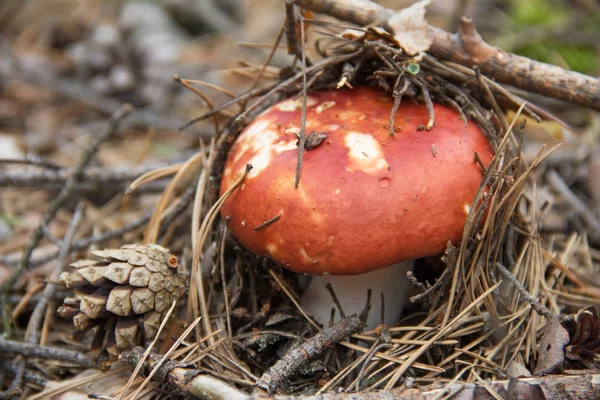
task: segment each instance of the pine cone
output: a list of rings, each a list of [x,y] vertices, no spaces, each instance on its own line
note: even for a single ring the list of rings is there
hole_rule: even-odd
[[[97,327],[96,334],[92,343],[92,351],[106,349],[111,359],[115,359],[123,351],[128,350],[141,343],[142,337],[147,342],[155,338],[161,322],[172,302],[180,299],[185,291],[185,278],[177,272],[178,259],[163,247],[153,244],[148,245],[130,244],[117,249],[107,249],[100,251],[92,251],[93,255],[102,258],[102,261],[82,260],[70,265],[76,269],[71,272],[64,272],[59,278],[68,288],[73,289],[75,296],[66,298],[57,311],[63,317],[73,319],[75,330],[72,336],[76,339],[80,338],[92,328]]]

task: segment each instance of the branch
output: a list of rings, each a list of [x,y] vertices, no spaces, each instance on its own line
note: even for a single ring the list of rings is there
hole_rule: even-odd
[[[530,294],[527,290],[509,270],[500,263],[496,262],[496,267],[501,274],[506,278],[525,299],[536,313],[547,318],[558,318],[562,322],[572,321],[573,317],[570,315],[563,315],[565,314],[558,315],[554,313],[548,308],[543,305],[534,297]]]
[[[0,339],[0,351],[4,355],[20,355],[29,358],[38,358],[42,359],[63,361],[87,368],[96,368],[96,364],[88,357],[84,354],[76,351],[62,349],[58,348],[18,342]]]
[[[327,348],[333,344],[340,341],[364,327],[364,325],[358,316],[354,315],[343,319],[331,327],[328,327],[299,346],[290,351],[263,374],[256,384],[257,387],[267,391],[270,394],[285,380],[289,378],[295,371],[312,359],[318,356]]]
[[[156,169],[176,164],[176,162],[153,162],[137,165],[128,165],[113,167],[91,167],[83,171],[80,181],[88,185],[85,187],[96,188],[103,188],[111,184],[121,185],[125,183],[129,183],[141,175]],[[0,175],[0,187],[14,186],[19,187],[38,187],[44,185],[54,185],[61,188],[66,182],[75,172],[74,168],[66,168],[48,169],[38,168],[34,169],[30,168],[13,168],[3,171]],[[0,160],[0,165],[5,160]]]
[[[600,80],[589,76],[506,52],[483,41],[471,20],[462,18],[459,33],[453,34],[429,25],[429,28],[433,41],[428,53],[441,60],[452,61],[471,68],[477,66],[483,74],[501,83],[509,85],[531,92],[566,101],[600,111]],[[388,20],[396,12],[367,0],[295,0],[305,8],[362,26],[372,24],[386,25]]]
[[[182,393],[193,398],[209,398],[215,400],[244,400],[248,398],[245,394],[222,381],[202,373],[190,366],[172,361],[167,361],[160,366],[157,372],[152,379],[162,383],[168,383],[177,389]],[[121,360],[131,365],[137,365],[144,355],[145,350],[138,346],[131,351],[122,353]],[[144,362],[143,369],[148,374],[159,362],[163,356],[151,352]]]

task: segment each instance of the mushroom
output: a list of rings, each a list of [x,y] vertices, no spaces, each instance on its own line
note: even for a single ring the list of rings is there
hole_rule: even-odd
[[[314,92],[307,97],[306,126],[306,143],[299,185],[295,188],[295,180],[303,99],[288,99],[272,106],[247,126],[234,143],[229,153],[222,176],[221,192],[226,191],[244,171],[247,163],[254,166],[240,186],[221,208],[222,215],[230,217],[229,228],[238,241],[255,254],[269,257],[281,266],[301,274],[316,275],[301,299],[309,310],[325,321],[329,321],[332,307],[332,299],[324,287],[330,282],[346,313],[359,312],[364,308],[368,287],[374,291],[368,325],[371,329],[382,322],[389,324],[397,322],[405,302],[409,284],[405,273],[413,268],[413,259],[441,254],[449,242],[458,243],[471,205],[482,179],[482,169],[474,160],[475,151],[486,167],[491,161],[494,151],[483,133],[473,121],[466,125],[455,110],[434,103],[435,125],[429,132],[422,127],[428,120],[427,106],[410,101],[402,102],[395,116],[395,135],[391,135],[388,127],[393,99],[381,91],[366,86],[348,90]],[[380,293],[385,298],[385,317],[381,322]]]

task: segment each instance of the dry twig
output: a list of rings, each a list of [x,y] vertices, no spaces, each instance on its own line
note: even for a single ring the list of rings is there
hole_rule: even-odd
[[[555,66],[539,62],[501,50],[486,43],[477,32],[471,19],[462,18],[459,33],[453,34],[431,26],[428,31],[433,40],[428,53],[441,60],[453,61],[470,68],[477,66],[483,74],[501,83],[513,86],[527,91],[570,102],[600,111],[600,80]],[[305,8],[363,26],[373,24],[386,25],[394,11],[368,0],[297,0]]]
[[[88,368],[95,368],[96,366],[94,362],[88,357],[86,355],[76,351],[68,350],[28,343],[24,343],[0,339],[0,351],[3,354],[20,355],[27,358],[36,358],[61,361]]]
[[[256,384],[257,387],[266,391],[270,394],[286,379],[290,377],[295,371],[307,362],[321,354],[329,346],[340,341],[363,328],[364,324],[358,316],[354,315],[343,319],[334,325],[325,329],[316,335],[288,353],[268,370],[264,373]]]

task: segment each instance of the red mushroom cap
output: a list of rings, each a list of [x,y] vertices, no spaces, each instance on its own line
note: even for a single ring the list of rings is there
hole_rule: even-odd
[[[435,103],[435,126],[429,131],[422,130],[428,119],[427,107],[409,100],[403,101],[395,117],[396,135],[391,137],[388,127],[393,98],[380,91],[364,87],[351,90],[319,92],[308,95],[306,134],[323,133],[328,136],[319,146],[305,151],[299,188],[294,187],[297,158],[297,136],[300,131],[302,100],[288,99],[273,106],[258,117],[242,132],[230,151],[221,182],[221,193],[229,188],[250,163],[254,167],[243,183],[223,205],[221,215],[231,217],[229,227],[238,240],[253,253],[270,257],[283,266],[298,273],[345,275],[364,273],[402,261],[443,253],[448,241],[459,243],[469,209],[482,180],[482,169],[473,159],[476,151],[486,167],[491,162],[493,151],[487,139],[474,122],[465,125],[456,111]],[[257,230],[255,228],[278,216],[277,220]]]

